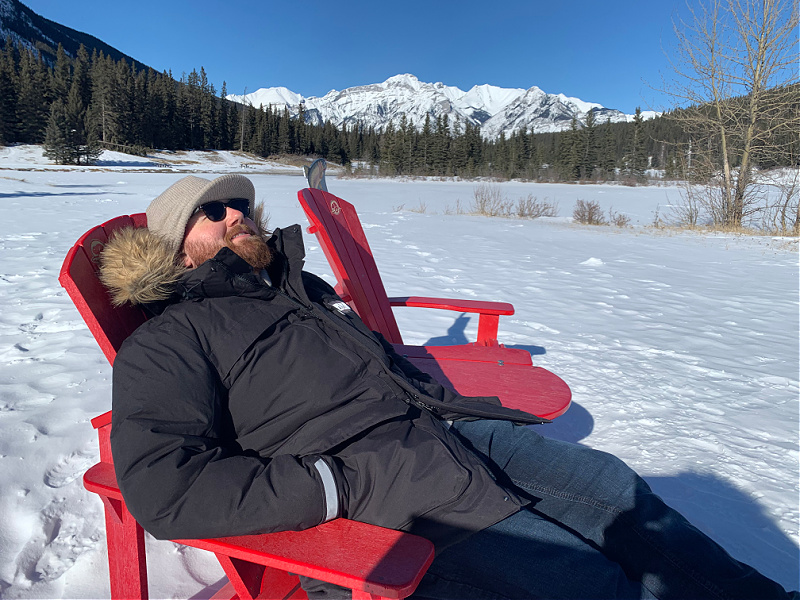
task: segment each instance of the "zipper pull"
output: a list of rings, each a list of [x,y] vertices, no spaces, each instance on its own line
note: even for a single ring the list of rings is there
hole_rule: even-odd
[[[418,395],[410,392],[406,391],[406,395],[410,398],[408,403],[428,411],[435,415],[439,412],[437,408],[429,405],[421,401]]]

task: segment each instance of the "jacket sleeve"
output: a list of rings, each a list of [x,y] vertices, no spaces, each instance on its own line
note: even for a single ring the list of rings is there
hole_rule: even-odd
[[[306,529],[339,515],[341,477],[331,457],[278,455],[268,459],[242,449],[236,442],[226,410],[226,393],[215,370],[196,340],[175,332],[172,327],[151,321],[125,342],[116,358],[113,371],[113,402],[111,444],[118,483],[131,513],[144,528],[158,539],[203,538]]]

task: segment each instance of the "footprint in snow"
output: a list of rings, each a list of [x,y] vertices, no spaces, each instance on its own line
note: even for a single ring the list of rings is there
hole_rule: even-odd
[[[55,488],[60,488],[72,482],[82,476],[84,472],[96,462],[98,462],[94,452],[87,448],[71,453],[69,456],[63,457],[53,466],[46,471],[43,480],[48,487]]]

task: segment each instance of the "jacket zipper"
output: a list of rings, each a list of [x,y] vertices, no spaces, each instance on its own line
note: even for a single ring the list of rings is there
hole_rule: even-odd
[[[459,406],[453,406],[426,396],[424,402],[419,398],[420,391],[412,384],[396,374],[384,363],[383,356],[364,343],[362,339],[367,336],[358,330],[358,337],[351,331],[352,327],[344,327],[331,316],[326,314],[312,303],[310,307],[299,299],[292,296],[277,286],[272,286],[276,292],[301,308],[303,316],[312,317],[324,324],[332,325],[337,332],[343,333],[355,342],[357,346],[365,350],[377,359],[382,368],[390,377],[405,393],[404,402],[426,410],[439,417],[439,412],[443,410],[468,416],[493,419],[503,418],[493,412]],[[550,420],[521,412],[519,421],[528,424],[540,424],[549,423]],[[504,419],[512,420],[509,415]]]

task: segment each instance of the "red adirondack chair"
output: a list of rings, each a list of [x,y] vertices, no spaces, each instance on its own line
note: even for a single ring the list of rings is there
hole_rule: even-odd
[[[412,593],[433,559],[433,546],[430,541],[414,535],[343,519],[337,519],[305,531],[199,540],[175,540],[180,543],[215,553],[229,581],[213,598],[306,598],[299,584],[298,574],[351,588],[353,600],[375,600],[381,598],[404,598]],[[98,259],[111,232],[124,226],[146,226],[144,213],[116,218],[90,230],[80,238],[67,254],[59,278],[111,365],[121,344],[146,318],[143,311],[131,306],[113,307],[106,291],[97,277]],[[144,599],[149,598],[144,538],[144,531],[127,509],[117,484],[110,447],[111,411],[91,420],[100,438],[100,462],[89,469],[84,476],[84,487],[100,496],[104,504],[111,590],[113,599],[129,598]]]
[[[507,303],[420,297],[388,297],[354,205],[321,189],[307,188],[298,192],[298,198],[310,224],[308,231],[315,234],[337,280],[336,291],[359,315],[366,324],[386,337],[400,354],[404,355],[419,368],[465,395],[498,395],[505,406],[521,409],[546,418],[556,418],[567,410],[571,401],[571,391],[563,380],[546,369],[532,366],[531,354],[524,350],[506,348],[496,340],[500,315],[514,314],[513,306]],[[404,344],[391,307],[416,307],[435,308],[479,314],[478,341],[467,344],[452,346],[413,346]]]
[[[388,341],[394,344],[403,344],[402,338],[391,307],[425,307],[480,314],[477,340],[472,346],[487,347],[498,346],[497,333],[500,315],[514,315],[514,307],[509,303],[408,296],[388,298],[370,248],[354,206],[346,201],[320,189],[306,188],[298,192],[298,198],[311,224],[307,232],[316,234],[325,255],[337,280],[336,292],[345,299],[371,329],[381,332]],[[456,356],[480,356],[484,349],[474,352],[463,346],[457,346]],[[529,354],[523,351],[508,353],[528,356],[527,364],[531,364]]]

